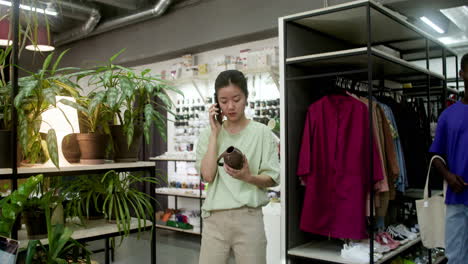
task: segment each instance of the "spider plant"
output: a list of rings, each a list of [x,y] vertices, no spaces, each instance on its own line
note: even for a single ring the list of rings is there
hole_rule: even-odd
[[[132,209],[138,221],[138,231],[141,231],[142,227],[146,226],[146,219],[153,220],[154,216],[154,209],[151,204],[151,200],[154,198],[145,193],[134,188],[134,184],[145,183],[152,183],[157,184],[158,181],[154,178],[150,177],[146,177],[130,173],[118,173],[114,171],[109,171],[101,178],[101,185],[104,186],[105,190],[102,194],[104,199],[103,210],[108,220],[115,219],[119,231],[123,233],[126,237],[130,232],[131,217],[130,213]]]

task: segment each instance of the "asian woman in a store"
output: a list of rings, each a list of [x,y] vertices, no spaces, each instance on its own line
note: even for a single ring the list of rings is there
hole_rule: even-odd
[[[263,219],[262,207],[268,203],[267,188],[279,184],[279,166],[278,147],[276,141],[271,131],[267,126],[246,118],[244,111],[247,105],[248,94],[247,81],[242,72],[235,70],[228,70],[219,74],[215,82],[215,104],[209,108],[210,127],[206,128],[200,135],[196,149],[197,160],[196,166],[204,180],[209,183],[207,197],[202,208],[203,224],[202,243],[199,264],[220,264],[227,263],[232,250],[236,263],[243,264],[259,264],[266,263],[266,238]],[[218,157],[231,146],[236,148],[243,153],[243,164],[238,170],[230,167],[227,160],[223,163],[218,163]]]

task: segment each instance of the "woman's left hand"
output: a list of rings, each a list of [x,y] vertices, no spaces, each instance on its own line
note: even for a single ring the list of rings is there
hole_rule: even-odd
[[[226,172],[227,173],[232,177],[236,179],[241,180],[247,182],[249,182],[249,180],[252,176],[250,172],[248,163],[247,159],[244,154],[244,160],[243,167],[239,170],[234,169],[230,167],[225,163],[224,164],[224,168]]]

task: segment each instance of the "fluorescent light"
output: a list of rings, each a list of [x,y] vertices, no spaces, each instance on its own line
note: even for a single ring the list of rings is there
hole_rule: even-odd
[[[424,16],[419,18],[421,19],[421,20],[432,28],[436,31],[441,34],[445,33],[446,32],[430,20],[426,17]]]
[[[47,45],[34,45],[30,44],[32,45],[28,45],[25,47],[27,50],[34,51],[40,51],[44,52],[53,51],[55,48],[53,46]]]
[[[456,7],[445,9],[441,9],[440,11],[449,19],[459,28],[463,31],[468,31],[468,26],[466,22],[468,18],[468,7],[466,6],[458,6],[460,7]]]
[[[20,9],[26,10],[49,15],[56,16],[59,14],[55,11],[42,9],[40,8],[32,7],[28,5],[20,4]],[[10,1],[0,0],[0,5],[8,6],[11,7],[12,5],[12,3]]]

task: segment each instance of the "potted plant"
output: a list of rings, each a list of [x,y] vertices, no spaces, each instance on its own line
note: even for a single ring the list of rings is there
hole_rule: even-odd
[[[64,51],[56,58],[54,64],[51,63],[55,53],[51,53],[45,60],[42,66],[42,69],[35,73],[28,72],[29,76],[18,79],[19,91],[14,100],[14,105],[18,112],[18,133],[19,141],[24,159],[27,163],[35,163],[50,158],[55,166],[59,167],[58,161],[57,138],[54,130],[50,129],[47,134],[46,140],[42,139],[41,134],[39,131],[42,123],[41,117],[43,113],[56,105],[56,96],[61,95],[70,96],[74,97],[78,96],[77,85],[70,81],[70,75],[65,74],[71,70],[75,70],[70,68],[58,69],[59,64],[66,51]]]
[[[114,147],[116,151],[116,161],[136,161],[139,150],[142,135],[144,135],[145,141],[148,145],[151,140],[151,127],[154,125],[161,136],[166,138],[166,116],[162,115],[158,110],[163,110],[173,115],[171,108],[173,104],[170,98],[166,93],[170,90],[183,95],[179,90],[166,84],[163,80],[151,75],[149,68],[138,73],[128,69],[123,77],[121,77],[120,93],[124,98],[121,105],[124,107],[114,108],[114,114],[117,115],[120,125],[113,126],[111,131],[114,139]],[[111,93],[110,89],[107,93]]]
[[[11,50],[11,46],[5,49],[6,50],[0,49],[0,62],[2,69],[0,69],[1,80],[0,81],[0,168],[7,168],[11,167],[11,125],[11,111],[12,107],[11,96],[11,89],[7,86],[5,77],[4,73],[4,69],[8,66],[6,63],[9,54]]]
[[[89,82],[90,86],[97,90],[106,91],[102,102],[111,110],[112,118],[119,122],[110,127],[113,141],[114,153],[114,160],[118,162],[127,162],[136,161],[137,157],[142,141],[143,133],[147,142],[149,144],[151,136],[151,126],[155,125],[160,133],[165,137],[165,125],[166,117],[157,111],[163,109],[169,112],[172,105],[172,102],[167,94],[168,89],[182,94],[178,89],[168,86],[164,81],[150,74],[150,70],[148,69],[138,72],[133,69],[114,64],[115,59],[126,50],[123,49],[109,59],[104,65],[96,67],[94,70],[87,72],[86,76],[90,77]],[[160,102],[156,102],[156,98],[161,98]]]
[[[66,215],[69,217],[79,217],[83,223],[85,219],[94,220],[104,218],[102,210],[104,199],[102,194],[104,193],[106,187],[101,184],[101,175],[83,175],[78,179],[72,180],[74,181],[64,183],[64,195],[68,197],[69,201],[65,209]]]
[[[76,96],[76,102],[65,99],[60,100],[62,103],[73,107],[79,111],[80,121],[84,123],[87,131],[77,134],[77,139],[81,153],[80,162],[84,164],[103,164],[105,160],[107,144],[109,138],[108,135],[110,134],[109,123],[112,119],[111,113],[108,107],[104,104],[105,96],[105,91],[91,92],[88,96]]]
[[[72,263],[91,263],[90,258],[91,252],[88,250],[81,244],[72,238],[73,231],[61,224],[56,225],[52,225],[50,219],[50,209],[46,209],[46,222],[48,245],[44,246],[40,240],[31,240],[28,244],[25,264],[49,264]],[[84,253],[84,258],[80,256]],[[78,254],[81,249],[82,253]]]
[[[31,193],[35,190],[37,186],[43,179],[43,175],[39,175],[30,177],[22,184],[21,184],[17,190],[12,192],[11,194],[0,201],[0,206],[1,210],[0,217],[0,236],[10,237],[12,228],[15,222],[17,216],[23,209],[24,204],[27,200]]]
[[[105,190],[102,194],[104,199],[102,210],[105,214],[108,221],[115,221],[120,232],[123,232],[124,236],[127,236],[130,232],[131,217],[130,212],[133,211],[137,219],[139,232],[142,227],[146,226],[146,219],[154,220],[154,209],[151,204],[151,200],[154,198],[145,193],[134,188],[134,185],[140,183],[152,183],[157,184],[157,179],[150,177],[146,177],[129,173],[118,173],[114,171],[109,171],[102,177],[101,181],[102,189]]]

